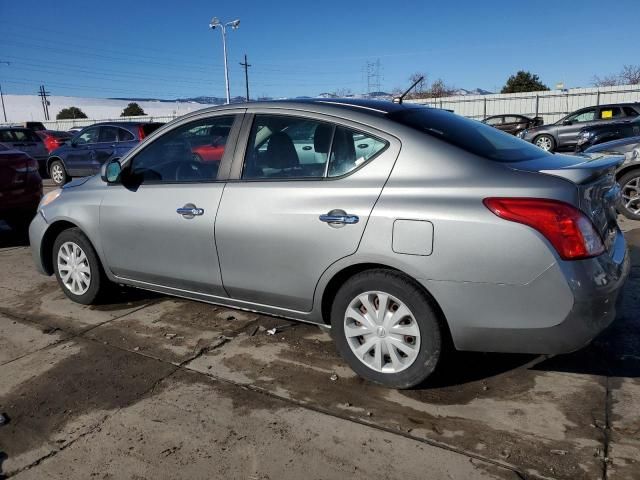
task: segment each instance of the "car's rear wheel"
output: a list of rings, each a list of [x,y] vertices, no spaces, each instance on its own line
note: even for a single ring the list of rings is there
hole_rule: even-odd
[[[443,344],[442,328],[427,296],[415,283],[400,273],[389,270],[378,269],[362,272],[349,279],[336,294],[331,313],[332,332],[339,352],[357,374],[370,381],[392,388],[410,388],[421,383],[434,372],[440,358]]]
[[[54,160],[49,167],[49,175],[53,182],[57,185],[64,185],[70,178],[68,175],[62,162],[58,160]]]
[[[61,232],[54,242],[53,251],[53,261],[54,271],[59,284],[66,295],[75,302],[87,305],[96,303],[107,290],[109,285],[109,281],[104,273],[98,257],[88,238],[77,228],[72,228]]]
[[[540,135],[535,138],[533,143],[540,148],[546,151],[552,152],[555,148],[555,141],[552,136],[548,135]]]
[[[640,168],[637,168],[623,175],[618,181],[621,188],[621,197],[618,206],[618,210],[627,218],[635,220],[640,220]]]

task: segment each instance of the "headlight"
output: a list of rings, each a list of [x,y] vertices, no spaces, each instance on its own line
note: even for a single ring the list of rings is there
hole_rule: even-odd
[[[588,131],[587,131],[579,133],[579,137],[577,143],[581,145],[589,141],[589,140],[593,135],[593,133]]]
[[[525,130],[520,131],[517,135],[517,137],[523,139],[527,132],[526,128]]]
[[[38,209],[40,209],[48,205],[54,201],[61,195],[62,191],[61,189],[56,189],[44,195],[40,202]]]

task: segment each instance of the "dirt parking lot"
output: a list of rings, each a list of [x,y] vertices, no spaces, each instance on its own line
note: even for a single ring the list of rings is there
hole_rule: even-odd
[[[590,346],[574,354],[548,358],[538,356],[457,353],[448,360],[446,369],[420,390],[396,391],[375,387],[357,378],[337,355],[328,335],[313,326],[132,290],[121,290],[111,304],[87,308],[67,301],[53,278],[40,277],[34,270],[26,240],[0,224],[0,411],[7,420],[0,428],[0,478],[133,479],[189,478],[262,479],[426,478],[561,479],[640,479],[640,223],[623,222],[632,251],[634,265],[622,308],[614,325]],[[276,326],[275,336],[266,332]]]

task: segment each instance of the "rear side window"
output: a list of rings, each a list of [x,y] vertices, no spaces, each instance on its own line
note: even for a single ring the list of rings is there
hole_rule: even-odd
[[[247,147],[242,179],[284,179],[295,178],[318,179],[341,176],[347,174],[372,158],[388,146],[385,141],[352,129],[313,119],[290,116],[274,115],[256,115]]]
[[[99,133],[99,137],[98,142],[102,143],[109,142],[113,143],[117,141],[118,129],[117,127],[109,126],[100,127]]]
[[[599,119],[604,120],[620,117],[622,116],[622,109],[619,107],[608,107],[604,108],[601,108],[600,111],[599,115]]]
[[[130,132],[124,129],[120,128],[118,128],[118,141],[122,142],[135,140],[135,139],[134,135]]]
[[[498,162],[514,162],[523,161],[550,155],[532,144],[506,133],[477,121],[471,120],[458,115],[441,110],[419,107],[400,111],[390,115],[391,119],[476,155]]]
[[[13,141],[20,142],[26,142],[24,141],[33,142],[42,142],[41,138],[33,131],[29,129],[21,129],[19,130],[14,130],[11,132],[13,136]]]
[[[627,117],[634,117],[638,116],[638,113],[634,108],[630,107],[626,106],[628,107],[623,107],[624,112]]]

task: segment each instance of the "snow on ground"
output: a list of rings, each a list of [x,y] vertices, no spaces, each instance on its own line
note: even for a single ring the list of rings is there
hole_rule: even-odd
[[[51,120],[55,120],[57,113],[64,108],[75,106],[79,108],[91,119],[114,119],[119,117],[122,111],[130,101],[99,98],[93,98],[58,96],[49,96],[49,112]],[[36,95],[8,95],[4,94],[4,103],[8,122],[15,123],[26,121],[44,121],[44,113],[40,97]],[[149,101],[139,101],[137,102],[149,116],[178,116],[207,107],[209,105],[192,102],[171,102]],[[0,111],[0,123],[4,121]]]

